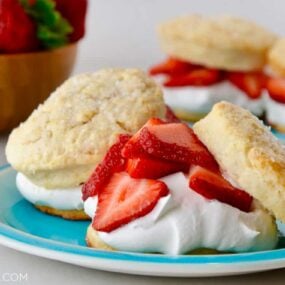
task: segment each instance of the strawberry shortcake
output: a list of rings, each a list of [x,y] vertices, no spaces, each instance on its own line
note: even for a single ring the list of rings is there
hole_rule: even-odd
[[[86,241],[90,247],[102,249],[177,255],[190,253],[199,249],[210,249],[226,252],[244,252],[273,249],[276,245],[278,238],[275,217],[285,222],[284,199],[285,187],[285,151],[281,145],[258,119],[242,108],[225,102],[217,103],[207,117],[194,125],[194,129],[174,118],[162,119],[152,118],[134,135],[121,134],[107,152],[105,156],[82,188],[85,212],[93,219],[87,231]]]
[[[269,52],[268,59],[268,63],[270,68],[272,72],[271,77],[267,81],[267,91],[269,91],[265,94],[266,112],[266,119],[269,125],[270,125],[277,130],[285,134],[285,60],[284,56],[285,52],[285,38],[284,38],[277,41],[276,43]]]
[[[142,71],[135,69],[106,69],[94,73],[77,75],[69,79],[61,86],[41,105],[33,112],[29,118],[13,131],[10,135],[6,149],[7,160],[18,172],[16,180],[18,188],[23,196],[40,210],[47,213],[74,220],[89,219],[83,210],[83,203],[81,199],[81,185],[88,179],[93,169],[102,159],[105,153],[116,140],[118,134],[132,134],[142,127],[148,119],[154,116],[164,118],[166,114],[166,109],[161,90],[154,81]],[[167,113],[171,115],[170,109]]]
[[[167,104],[171,106],[180,118],[190,121],[196,121],[207,114],[215,103],[225,100],[246,108],[259,117],[263,115],[264,109],[262,97],[262,91],[265,84],[265,77],[262,71],[265,64],[267,51],[275,41],[275,35],[261,27],[246,20],[227,16],[213,17],[206,17],[198,15],[191,15],[177,18],[160,25],[158,32],[161,46],[163,50],[169,57],[166,61],[150,68],[150,73],[163,87],[164,97]]]

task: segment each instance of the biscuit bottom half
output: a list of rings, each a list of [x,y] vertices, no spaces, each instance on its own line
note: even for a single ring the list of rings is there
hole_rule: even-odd
[[[84,210],[64,210],[56,209],[51,207],[39,205],[35,205],[36,208],[41,211],[45,213],[50,215],[59,216],[65,219],[70,220],[90,220],[90,218],[89,216],[85,214]]]
[[[274,123],[269,122],[269,125],[274,129],[281,133],[284,133],[285,135],[285,125]]]
[[[103,250],[115,251],[117,250],[113,248],[102,241],[99,236],[97,232],[92,226],[93,225],[89,225],[86,235],[86,242],[88,247],[90,247]],[[225,254],[228,252],[224,252],[218,251],[214,249],[202,248],[198,248],[200,249],[196,249],[186,254],[197,255],[221,254]]]

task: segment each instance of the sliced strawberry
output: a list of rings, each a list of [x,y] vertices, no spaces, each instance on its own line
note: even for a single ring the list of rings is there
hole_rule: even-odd
[[[129,159],[127,163],[127,167],[126,169],[130,176],[134,178],[140,178],[155,179],[160,178],[169,174],[181,171],[186,172],[189,170],[189,166],[185,165],[186,164],[177,163],[166,161],[156,159],[140,158],[136,158],[134,159]]]
[[[130,136],[125,134],[119,136],[117,142],[111,146],[104,158],[102,162],[98,164],[94,171],[86,183],[82,186],[82,198],[84,201],[89,197],[97,195],[108,181],[114,172],[119,172],[124,170],[126,164],[126,160],[122,157],[121,152],[124,146],[130,138]]]
[[[181,122],[181,121],[174,113],[170,107],[166,105],[166,121],[169,122]]]
[[[255,99],[259,98],[262,94],[262,90],[265,86],[266,81],[266,77],[263,73],[259,72],[250,72],[246,73],[238,72],[229,72],[227,75],[228,80],[237,87],[241,90],[245,92],[250,98]]]
[[[239,209],[245,212],[249,212],[251,208],[251,204],[253,199],[249,194],[244,191],[234,187],[218,173],[206,169],[199,166],[196,166],[191,169],[189,185],[191,189],[208,199],[215,199],[230,205]]]
[[[168,58],[167,60],[162,63],[161,63],[150,68],[149,72],[151,75],[164,74],[179,74],[187,72],[193,68],[195,66],[190,63],[186,62],[176,59],[172,58]]]
[[[269,94],[271,98],[278,102],[285,104],[285,79],[277,78],[269,78],[267,82],[267,89]]]
[[[158,125],[165,124],[165,122],[160,119],[156,118],[150,118],[145,125],[134,135],[132,137],[126,144],[123,148],[122,151],[122,156],[125,158],[150,158],[150,157],[144,150],[139,141],[141,130],[146,127],[154,125]]]
[[[131,178],[125,171],[120,173],[115,173],[112,177],[110,181],[105,187],[99,195],[98,205],[95,217],[92,225],[97,231],[110,232],[115,229],[149,213],[155,206],[160,198],[168,194],[168,188],[163,182],[149,179],[137,179]]]
[[[221,78],[221,73],[219,70],[213,69],[202,68],[198,68],[186,73],[175,75],[169,77],[164,84],[164,86],[168,87],[189,86],[206,86],[211,85],[218,82]]]
[[[212,169],[218,169],[218,166],[215,160],[211,154],[207,149],[199,140],[191,129],[186,124],[180,123],[165,123],[159,120],[152,120],[154,119],[148,121],[146,125],[127,143],[123,149],[122,153],[124,157],[131,158],[146,157],[146,156],[155,158],[189,165],[191,164],[200,165]]]

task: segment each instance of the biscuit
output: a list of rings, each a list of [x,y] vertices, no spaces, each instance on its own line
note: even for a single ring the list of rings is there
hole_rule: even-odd
[[[248,111],[230,103],[224,102],[220,102],[214,106],[211,112],[203,119],[198,122],[194,125],[194,131],[201,141],[205,144],[216,159],[225,175],[235,182],[239,188],[243,189],[254,197],[278,219],[285,222],[285,150],[283,145],[277,140],[266,126]]]
[[[285,38],[281,38],[283,39],[278,40],[269,51],[268,56],[268,63],[271,68],[277,75],[285,77]]]
[[[158,29],[158,33],[163,51],[169,55],[185,61],[189,61],[198,64],[213,68],[237,71],[246,71],[262,69],[265,63],[267,50],[271,47],[276,39],[274,34],[259,26],[247,20],[228,16],[212,17],[206,17],[199,15],[191,15],[177,18],[173,20],[161,24]]]
[[[151,117],[164,117],[166,112],[161,89],[156,85],[154,81],[143,72],[136,69],[106,69],[95,73],[78,75],[69,79],[61,86],[41,105],[33,112],[29,118],[11,133],[6,149],[7,160],[17,171],[21,172],[35,184],[50,189],[75,187],[86,181],[94,168],[102,159],[109,147],[114,143],[119,133],[134,133]]]
[[[111,247],[102,241],[99,237],[97,231],[93,228],[91,224],[90,224],[87,230],[86,237],[86,242],[88,246],[94,248],[98,249],[114,251],[115,249]]]
[[[84,210],[61,210],[55,209],[51,207],[39,205],[35,205],[36,208],[41,211],[48,214],[56,216],[59,216],[65,219],[72,220],[90,220],[90,217],[86,214],[85,214]]]

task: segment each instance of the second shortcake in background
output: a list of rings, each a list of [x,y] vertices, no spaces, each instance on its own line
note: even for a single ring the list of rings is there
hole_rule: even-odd
[[[162,49],[170,58],[163,63],[150,68],[150,72],[163,86],[165,102],[172,107],[180,118],[190,121],[195,121],[206,115],[215,103],[225,100],[246,108],[259,117],[263,116],[264,110],[262,95],[265,85],[266,77],[263,72],[269,48],[274,44],[276,37],[273,33],[247,20],[228,16],[208,17],[197,15],[191,15],[177,18],[160,25],[158,31],[159,38]]]

